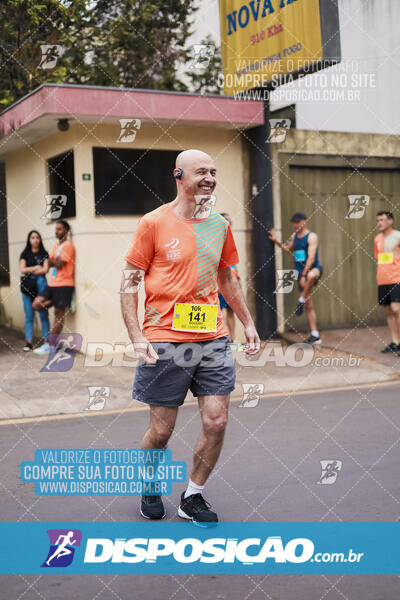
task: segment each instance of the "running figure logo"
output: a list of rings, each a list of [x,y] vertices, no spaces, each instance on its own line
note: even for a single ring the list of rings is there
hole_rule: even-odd
[[[277,269],[277,277],[278,279],[276,288],[274,293],[288,293],[292,292],[294,285],[297,281],[299,272],[293,269],[289,270],[281,269]]]
[[[67,567],[72,563],[75,551],[75,548],[80,546],[82,538],[82,534],[81,530],[56,529],[52,530],[47,530],[50,542],[50,547],[47,557],[41,567]]]
[[[243,397],[238,407],[240,408],[245,407],[256,407],[258,404],[260,396],[264,391],[264,384],[254,383],[248,384],[242,384],[243,390]]]
[[[144,276],[140,269],[122,269],[123,276],[121,284],[120,293],[137,293],[141,284],[143,280]]]
[[[209,64],[211,59],[215,53],[215,46],[212,44],[199,44],[193,46],[194,53],[193,54],[193,58],[188,67],[188,71],[194,71],[199,74],[203,74]]]
[[[205,219],[209,217],[212,207],[216,205],[216,199],[215,195],[211,194],[204,195],[194,195],[195,201],[195,208],[193,213],[192,218],[201,219]]]
[[[349,203],[349,208],[347,213],[345,217],[347,219],[359,219],[363,217],[365,213],[366,208],[369,204],[370,200],[370,196],[366,195],[348,195]]]
[[[290,129],[291,123],[291,119],[269,119],[270,131],[269,135],[267,139],[267,143],[280,143],[286,140],[287,131]]]
[[[89,395],[89,399],[87,407],[85,410],[91,410],[95,411],[104,409],[105,403],[109,399],[110,395],[110,387],[106,386],[88,386]]]
[[[64,54],[65,50],[64,46],[58,45],[40,45],[41,50],[42,54],[41,60],[37,68],[42,69],[51,69],[55,67],[57,63],[58,58],[59,58]]]
[[[136,137],[137,132],[141,127],[141,120],[133,118],[128,119],[120,119],[120,131],[119,138],[115,141],[118,143],[129,143],[134,141]]]
[[[46,219],[56,220],[61,218],[63,210],[67,203],[67,195],[45,195],[46,205],[45,211],[41,218]]]
[[[342,465],[342,461],[338,460],[320,460],[321,470],[321,474],[318,484],[331,484],[335,483],[339,472],[341,471]]]
[[[75,357],[75,353],[80,350],[82,343],[82,336],[79,334],[74,334],[65,333],[61,334],[49,334],[50,353],[45,364],[41,370],[41,372],[64,372],[70,370],[73,365]]]

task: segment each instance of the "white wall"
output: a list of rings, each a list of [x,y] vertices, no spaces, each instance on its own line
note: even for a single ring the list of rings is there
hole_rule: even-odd
[[[346,98],[336,97],[333,102],[319,102],[315,99],[296,102],[297,128],[321,130],[400,134],[400,110],[398,101],[400,89],[400,35],[398,29],[400,18],[400,2],[396,0],[339,0],[339,16],[341,32],[342,63],[319,73],[307,76],[313,80],[313,88],[307,88],[304,81],[295,83],[292,87],[297,90],[302,89],[322,90],[323,79],[321,77],[323,73],[327,75],[328,86],[333,90],[344,91]],[[331,75],[336,72],[342,73],[343,87],[334,86]],[[271,102],[272,109],[292,102],[276,100]],[[359,99],[351,100],[349,90],[359,92]]]
[[[116,142],[119,132],[119,123],[99,125],[91,130],[84,124],[73,125],[67,133],[57,132],[6,157],[6,176],[8,231],[10,254],[10,286],[0,286],[0,300],[5,324],[23,331],[24,315],[20,289],[19,256],[24,247],[28,230],[38,229],[43,236],[46,248],[50,251],[54,243],[54,224],[41,219],[45,207],[44,195],[49,192],[46,159],[72,148],[74,153],[76,200],[76,217],[67,219],[71,225],[76,253],[75,273],[77,310],[75,314],[67,314],[64,332],[80,332],[85,342],[128,342],[126,329],[121,317],[119,291],[124,258],[130,246],[139,216],[94,216],[94,189],[92,155],[92,146],[119,147]],[[229,213],[233,220],[233,230],[240,258],[238,269],[246,294],[249,263],[246,223],[247,213],[243,151],[241,141],[235,130],[227,130],[220,128],[183,126],[157,127],[145,124],[133,144],[124,144],[126,148],[142,148],[176,150],[194,147],[207,151],[214,157],[218,171],[217,210]],[[82,173],[92,173],[92,178],[89,182],[82,179]],[[141,300],[139,314],[143,316],[143,304]],[[164,198],[168,202],[174,198]],[[24,168],[22,176],[21,164]]]
[[[272,95],[271,108],[275,109],[293,103],[293,91],[306,90],[315,90],[309,99],[296,101],[297,128],[301,129],[396,134],[400,134],[400,35],[399,31],[400,15],[400,0],[339,0],[339,16],[341,32],[342,63],[319,73],[307,76],[307,87],[305,81],[297,81],[292,85],[281,86],[278,93]],[[220,44],[218,8],[218,0],[205,0],[201,5],[196,24],[196,40],[206,35],[205,26],[213,35]],[[344,88],[333,85],[334,100],[330,102],[316,101],[323,90],[322,85],[327,77],[328,85],[332,82],[331,77],[336,71],[342,74]],[[359,76],[368,73],[366,87],[360,87]],[[343,90],[345,97],[342,100],[339,93]],[[359,100],[354,92],[359,92]],[[285,98],[277,97],[284,93]],[[351,91],[355,100],[351,100]]]

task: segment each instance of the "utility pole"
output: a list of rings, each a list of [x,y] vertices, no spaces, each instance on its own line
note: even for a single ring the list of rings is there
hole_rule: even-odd
[[[261,339],[267,339],[275,336],[277,327],[275,283],[275,264],[274,245],[268,236],[268,231],[273,225],[273,209],[272,176],[270,153],[270,144],[267,142],[270,130],[269,125],[269,99],[264,99],[264,124],[247,130],[250,159],[250,184],[252,197],[251,204],[253,263],[253,278],[255,290],[256,326]],[[267,90],[261,88],[262,92],[269,94]]]

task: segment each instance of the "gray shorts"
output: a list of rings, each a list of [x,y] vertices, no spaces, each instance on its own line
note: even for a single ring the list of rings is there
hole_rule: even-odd
[[[151,342],[160,359],[153,365],[147,365],[141,362],[137,367],[132,396],[136,400],[152,405],[167,406],[173,407],[182,405],[189,389],[195,397],[203,395],[225,395],[231,393],[235,387],[235,373],[234,360],[227,335],[215,340],[199,342],[176,343],[168,342]]]

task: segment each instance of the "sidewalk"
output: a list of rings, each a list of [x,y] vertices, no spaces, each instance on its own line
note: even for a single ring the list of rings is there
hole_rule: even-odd
[[[243,353],[235,352],[237,375],[237,384],[232,396],[238,400],[243,397],[243,384],[257,384],[264,387],[261,395],[288,394],[299,391],[331,388],[385,382],[400,378],[400,357],[383,355],[379,352],[387,340],[387,331],[383,326],[369,329],[327,331],[322,334],[323,346],[314,352],[310,350],[304,367],[293,361],[293,349],[286,353],[289,347],[286,341],[272,343],[261,351],[256,367]],[[100,386],[110,388],[110,395],[99,414],[125,409],[144,406],[131,400],[131,392],[135,371],[135,366],[124,367],[112,365],[101,367],[84,367],[85,354],[76,354],[72,370],[66,372],[44,373],[40,371],[46,361],[46,357],[22,353],[23,335],[0,325],[0,420],[61,414],[82,413],[89,415],[95,412],[87,410],[89,399],[89,386]],[[288,334],[287,339],[300,342],[300,337]],[[195,401],[189,392],[186,402]],[[285,360],[290,354],[292,366]]]
[[[381,351],[390,341],[390,335],[387,326],[376,326],[361,328],[328,330],[321,332],[322,348],[340,350],[346,353],[350,353],[370,359],[379,363],[393,368],[394,372],[400,375],[400,358],[394,355],[382,354]],[[289,343],[302,341],[308,335],[304,334],[287,333],[284,337]]]

